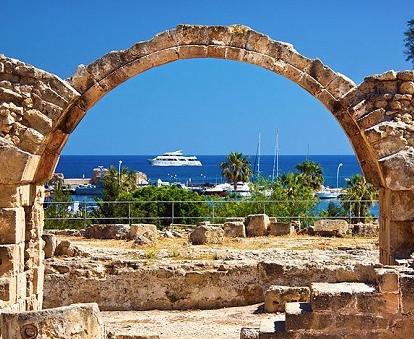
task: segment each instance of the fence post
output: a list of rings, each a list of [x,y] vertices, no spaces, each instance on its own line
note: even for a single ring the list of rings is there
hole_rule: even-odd
[[[174,215],[175,211],[174,206],[175,208],[174,201],[172,201],[172,217],[171,224],[174,224]]]
[[[84,228],[86,228],[86,221],[87,213],[86,202],[84,202],[84,214],[83,212],[84,216]]]
[[[128,202],[128,220],[130,227],[131,225],[131,204],[132,203]]]
[[[214,224],[215,218],[215,202],[213,199],[212,212],[212,224]]]

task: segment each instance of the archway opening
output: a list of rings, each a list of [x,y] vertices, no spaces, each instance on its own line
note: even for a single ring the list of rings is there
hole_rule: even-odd
[[[275,129],[277,122],[278,114],[272,108],[267,115],[266,123],[257,124],[255,129],[252,126],[254,122],[249,122],[248,126],[254,130],[249,132],[251,133],[249,138],[251,141],[247,142],[247,147],[245,153],[253,153],[254,156],[256,152],[258,131],[268,128],[270,132],[265,134],[273,134],[267,139],[263,133],[262,135],[262,141],[266,140],[270,140],[266,144],[262,145],[262,147],[266,147],[268,151],[264,153],[268,153],[270,157],[270,168],[267,169],[266,174],[267,176],[271,174],[271,168],[273,160],[273,155],[271,154],[274,150],[274,136]],[[141,76],[127,82],[133,84],[136,82],[138,86],[145,86],[146,81],[150,81],[151,72],[153,72],[153,76],[158,80],[157,87],[154,87],[153,91],[159,95],[165,91],[168,90],[168,87],[177,86],[177,79],[175,78],[180,76],[176,74],[180,73],[179,72],[180,63],[176,63],[173,65],[169,65],[165,67],[152,70],[152,71],[142,74]],[[173,293],[171,289],[164,289],[163,301],[165,302],[162,307],[174,307],[172,308],[186,307],[189,305],[184,303],[192,301],[193,302],[192,306],[196,305],[199,307],[204,307],[204,308],[221,305],[221,306],[226,305],[236,305],[223,303],[221,304],[217,304],[217,300],[214,300],[214,297],[206,300],[204,302],[196,298],[194,295],[185,302],[183,302],[185,306],[180,306],[180,300],[184,299],[182,293],[180,294],[175,289]],[[232,101],[245,99],[238,108],[238,112],[230,112],[228,116],[234,116],[238,117],[244,114],[247,118],[250,113],[255,107],[257,105],[253,100],[263,100],[263,97],[250,98],[244,95],[242,90],[236,86],[234,92],[230,91],[225,92],[227,98],[227,95],[231,101]],[[262,299],[263,291],[257,284],[253,283],[253,281],[248,281],[250,282],[246,282],[246,286],[252,283],[244,292],[238,290],[238,296],[232,300],[236,303],[240,302],[243,303],[248,303]],[[204,62],[209,68],[209,72],[217,72],[217,74],[222,74],[224,69],[219,68],[223,65],[223,67],[230,68],[233,66],[232,63],[227,63],[224,61],[215,61],[207,60],[206,62],[201,60],[196,61],[186,61],[182,63],[183,67],[187,67],[194,64],[197,67]],[[150,96],[148,93],[148,97],[140,98],[142,97],[138,96],[136,104],[137,107],[149,107],[150,111],[152,115],[149,121],[154,120],[154,116],[158,113],[160,114],[157,116],[162,116],[162,110],[168,109],[168,105],[166,106],[159,105],[160,108],[158,108],[161,112],[154,112],[151,110],[158,107],[158,105],[153,103],[153,101],[158,99],[159,101],[159,96],[155,98]],[[292,94],[297,94],[301,98],[305,98],[304,101],[306,105],[312,106],[312,108],[318,107],[321,105],[315,101],[313,97],[305,93],[297,86],[293,83],[288,87],[286,80],[282,79],[281,85],[283,86],[279,88],[285,88],[289,87],[292,92]],[[110,298],[105,305],[104,302],[100,305],[102,309],[113,309],[115,304],[118,302],[127,305],[125,304],[131,305],[131,300],[127,299],[119,294],[120,289],[119,285],[115,285],[117,292],[114,293],[115,298]],[[138,92],[136,87],[132,87],[129,89],[126,87],[119,87],[119,93],[118,89],[112,92],[92,109],[90,113],[98,114],[98,110],[92,112],[95,108],[98,109],[101,102],[103,104],[107,100],[111,100],[112,96],[118,95],[122,93],[122,89],[125,88],[125,94],[130,95],[134,94]],[[250,69],[256,73],[260,73],[256,79],[256,82],[263,83],[267,81],[274,75],[269,72],[260,71],[256,68],[253,69],[253,66],[245,65],[241,64],[241,66],[250,72]],[[200,92],[200,88],[196,88],[197,78],[197,74],[194,73],[196,69],[193,69],[191,75],[192,73],[192,80],[188,78],[183,79],[184,82],[187,82],[187,86],[192,87],[196,91],[192,92],[196,95],[197,92]],[[141,259],[153,259],[158,256],[160,252],[149,250],[144,248],[144,250],[140,250],[139,254]],[[189,257],[182,256],[182,254],[176,254],[181,253],[181,249],[173,248],[165,249],[165,248],[161,250],[166,250],[169,257],[175,258],[177,262],[181,255],[183,259],[184,257],[189,260]],[[245,136],[243,132],[239,134],[235,133],[234,134],[236,138],[236,142],[229,143],[229,151],[233,149],[237,149],[239,140],[243,140]],[[333,160],[334,165],[330,164],[331,168],[329,169],[331,173],[334,172],[331,179],[330,183],[334,182],[334,186],[336,183],[336,172],[338,164],[337,160]],[[258,265],[259,269],[262,269],[266,271],[264,280],[269,279],[269,281],[275,277],[271,272],[272,268],[266,267],[262,265]],[[326,110],[324,109],[317,112],[321,115],[316,114],[315,116],[321,118],[319,124],[323,121],[330,121],[336,124],[335,119],[326,119]],[[271,105],[271,100],[275,100],[275,96],[279,101],[284,99],[282,96],[272,95],[272,91],[268,91],[266,94],[267,98],[271,98],[266,104],[267,106]],[[234,82],[233,74],[231,72],[230,75],[227,75],[227,79],[223,76],[220,80],[221,81],[220,86],[225,86],[225,81],[227,80],[229,85]],[[218,141],[220,145],[224,142],[227,135],[222,135],[221,137],[219,133],[213,133]],[[112,159],[112,165],[117,165],[117,160],[123,160],[122,165],[128,165],[126,158],[122,156],[119,158]],[[192,110],[188,110],[188,111],[184,113],[184,118],[180,121],[186,121],[186,119],[191,119],[194,113]],[[304,149],[299,161],[306,159],[307,143],[303,144],[299,146]],[[175,77],[171,79],[171,82],[168,81],[165,76],[160,76],[164,70],[170,72],[170,77],[172,73]],[[210,259],[219,258],[219,254],[209,253],[203,259]],[[186,99],[183,92],[183,96],[175,99],[175,104],[179,104],[186,101]],[[294,117],[298,117],[300,112],[292,110],[289,115],[289,118]],[[309,244],[303,243],[303,242],[298,245],[297,246],[296,250],[301,251],[300,247],[304,246],[308,249],[310,249]],[[47,293],[52,296],[55,295],[51,286],[52,285],[47,285]],[[169,137],[174,136],[174,132],[171,132],[167,137],[164,133],[160,140],[165,140]],[[219,289],[223,287],[223,281],[218,281],[214,288]],[[201,136],[201,140],[208,140],[209,136],[208,130],[207,133]],[[54,280],[55,287],[59,280],[59,274],[55,274],[53,282]],[[155,138],[153,141],[149,140],[143,140],[143,142],[147,142],[150,144],[157,144]],[[75,301],[77,299],[68,299],[63,300],[64,303],[70,303]],[[129,115],[135,121],[139,120],[139,115]],[[290,243],[285,243],[286,246],[290,246],[295,247],[294,243],[296,239],[295,239]],[[329,281],[336,281],[331,272],[329,278],[326,279]],[[248,274],[252,273],[252,274],[257,277],[258,271],[251,272],[247,270]],[[153,131],[157,132],[157,126],[149,126]],[[341,175],[342,182],[349,175],[345,174]],[[133,307],[139,310],[139,306],[136,303],[132,303]],[[170,126],[175,126],[179,125],[179,122],[172,122]],[[293,278],[298,282],[300,278],[300,274],[299,274]],[[208,102],[208,101],[200,97],[197,99],[203,102]],[[213,70],[213,63],[218,66],[216,71]],[[261,246],[256,242],[252,242],[252,246]],[[107,126],[107,121],[104,116],[98,116],[104,120]],[[235,67],[235,72],[241,72],[239,67]],[[208,110],[213,109],[211,105],[206,104]],[[205,180],[204,178],[200,177],[197,172],[198,179],[201,181]],[[100,148],[100,143],[98,140],[95,147]],[[224,112],[220,112],[219,118],[221,123],[222,118],[220,115],[224,114]],[[108,287],[102,287],[101,290],[106,292]],[[152,302],[147,300],[145,306],[146,307],[150,307],[148,303]],[[52,302],[55,302],[59,299],[55,298],[51,298]],[[114,119],[114,113],[109,116],[110,119]],[[270,115],[276,120],[269,121]],[[213,122],[209,121],[206,125],[211,126]],[[346,168],[349,169],[348,165],[346,163],[342,171]],[[310,161],[314,159],[310,153],[309,157]],[[293,120],[288,120],[287,125],[291,124]],[[182,288],[181,281],[176,285]],[[48,303],[47,306],[56,306],[52,303]],[[291,166],[292,167],[297,164],[295,160],[294,161]],[[277,87],[276,82],[272,82],[273,85],[275,85],[275,90]],[[337,246],[339,242],[343,243],[343,240],[337,240]],[[216,161],[216,168],[218,168],[219,161]],[[108,129],[105,135],[109,135],[110,131]],[[118,281],[118,284],[124,285],[125,283]],[[185,142],[186,138],[183,139],[178,142]],[[158,150],[158,149],[154,152],[162,152],[162,149]],[[198,105],[192,105],[189,107],[198,107]],[[82,129],[82,124],[76,128]],[[144,221],[150,222],[149,217]],[[205,73],[201,78],[201,79],[205,79]],[[194,146],[191,142],[187,146]],[[76,161],[76,166],[78,166],[80,162]],[[169,101],[167,98],[166,102],[171,102],[171,97]],[[278,217],[278,215],[270,215],[274,217]],[[117,117],[121,116],[121,114],[116,114]],[[292,278],[292,276],[287,275],[286,277]],[[252,105],[252,107],[246,106],[248,104]],[[320,130],[321,126],[316,124]],[[137,170],[141,170],[143,168],[136,168]],[[100,137],[102,138],[97,138],[97,140],[101,139],[105,136]],[[178,64],[177,68],[175,68],[175,64]],[[139,140],[139,136],[136,136],[137,140]],[[344,279],[343,275],[339,279]],[[107,281],[112,281],[113,277]],[[164,174],[173,174],[168,172]],[[340,161],[345,162],[342,158]],[[196,258],[200,259],[201,255]],[[277,89],[274,93],[278,93]],[[218,92],[222,93],[225,91],[220,91]],[[128,123],[132,124],[132,120]],[[136,222],[140,221],[136,218]],[[371,256],[368,260],[372,260]],[[258,114],[259,118],[262,115]],[[293,170],[293,167],[288,169]],[[213,179],[210,176],[209,180]],[[166,178],[164,178],[164,181],[167,181]],[[118,301],[113,300],[118,298]],[[59,300],[60,304],[63,301]],[[188,68],[185,68],[187,71],[188,73]],[[273,86],[266,86],[269,88]],[[319,119],[317,118],[315,120],[319,121]],[[295,125],[302,125],[298,123]],[[169,126],[167,123],[165,127]],[[72,296],[77,294],[75,292]],[[240,112],[240,115],[236,114]],[[237,137],[241,139],[237,140]],[[198,152],[195,149],[194,152]],[[255,161],[252,159],[252,163]],[[156,177],[152,179],[158,179]],[[186,180],[189,178],[183,178]],[[254,250],[252,247],[250,250]],[[247,268],[251,270],[251,267]],[[244,124],[238,125],[243,126]],[[270,127],[266,125],[271,125]],[[262,167],[262,172],[264,169]],[[233,124],[231,127],[233,128]],[[217,213],[217,209],[215,212]],[[230,217],[231,215],[227,215]],[[230,284],[230,286],[234,286]],[[198,119],[194,120],[197,121]]]

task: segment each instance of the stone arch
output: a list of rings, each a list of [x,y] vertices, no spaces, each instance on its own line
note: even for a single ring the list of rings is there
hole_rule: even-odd
[[[52,174],[62,149],[71,133],[89,109],[108,92],[130,78],[152,68],[177,60],[191,58],[219,58],[246,62],[265,68],[289,79],[301,86],[317,99],[332,113],[348,136],[368,180],[380,188],[381,220],[380,236],[381,262],[385,264],[395,263],[395,259],[407,257],[414,249],[413,225],[414,210],[411,206],[414,199],[414,140],[412,136],[414,108],[414,71],[397,72],[392,71],[367,78],[358,87],[349,79],[325,66],[320,60],[307,58],[298,53],[290,44],[274,40],[245,26],[201,26],[179,25],[174,29],[159,34],[150,40],[138,43],[125,50],[111,52],[86,67],[81,65],[70,79],[65,80],[17,60],[0,55],[0,283],[3,291],[10,291],[0,302],[0,307],[17,310],[41,308],[43,273],[41,238],[43,224],[42,185]]]
[[[70,134],[85,114],[100,98],[125,81],[147,70],[164,64],[182,59],[195,58],[219,58],[240,61],[256,65],[262,67],[285,77],[301,86],[322,103],[337,119],[350,139],[367,177],[378,185],[382,184],[382,177],[378,167],[369,150],[366,149],[366,142],[352,119],[346,114],[335,116],[335,110],[339,99],[356,86],[351,80],[340,74],[333,71],[318,59],[310,59],[301,55],[289,44],[274,40],[245,26],[238,25],[226,27],[222,26],[201,26],[179,25],[174,29],[159,34],[150,40],[138,43],[126,50],[111,52],[87,66],[80,65],[75,73],[68,81],[81,95],[73,104],[58,127],[56,133],[57,137],[66,140],[64,136]],[[48,155],[55,152],[56,143],[51,140],[52,145],[45,146],[48,151],[41,159],[41,167],[42,171],[37,174],[37,179],[41,181],[49,177],[53,168],[48,168],[47,164],[53,164]]]

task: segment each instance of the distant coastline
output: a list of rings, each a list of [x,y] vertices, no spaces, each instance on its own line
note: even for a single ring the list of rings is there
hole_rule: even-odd
[[[110,167],[111,165],[118,166],[118,161],[122,159],[122,166],[126,166],[131,170],[144,172],[148,176],[150,180],[177,181],[186,182],[189,178],[193,182],[204,182],[219,183],[223,181],[220,171],[219,165],[224,159],[226,155],[196,155],[203,163],[203,167],[154,167],[149,164],[147,160],[156,156],[152,155],[62,155],[56,168],[56,172],[64,174],[65,178],[75,178],[90,177],[93,169],[98,166]],[[336,170],[339,163],[343,163],[339,177],[339,186],[343,187],[346,186],[346,179],[357,173],[362,173],[355,155],[280,155],[279,160],[279,168],[281,174],[293,171],[296,165],[307,158],[310,160],[320,163],[323,168],[326,186],[336,186]],[[263,177],[267,177],[271,176],[273,167],[273,155],[262,155],[260,159],[260,172]],[[256,155],[250,155],[249,159],[254,167]]]

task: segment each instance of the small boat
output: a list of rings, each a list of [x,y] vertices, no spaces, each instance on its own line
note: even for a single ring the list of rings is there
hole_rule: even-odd
[[[244,182],[239,182],[238,181],[236,191],[232,185],[231,188],[228,192],[229,193],[234,193],[242,197],[247,197],[251,196],[249,184]]]
[[[335,199],[339,197],[342,193],[342,189],[340,188],[333,188],[322,186],[322,188],[320,191],[316,192],[316,195],[321,199]]]
[[[182,151],[180,150],[173,152],[167,152],[161,155],[156,156],[155,158],[147,160],[153,166],[202,166],[202,163],[198,160],[196,156],[187,156],[183,155]]]
[[[231,185],[227,183],[222,183],[224,184],[219,184],[212,187],[206,187],[203,192],[204,194],[209,195],[218,195],[223,196],[227,194],[231,189]]]

